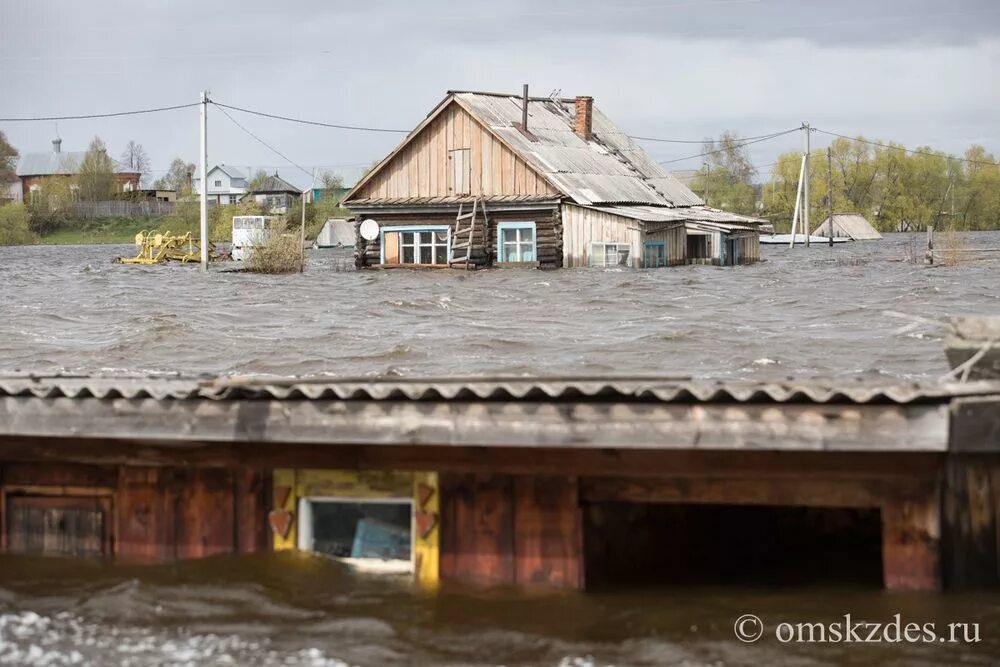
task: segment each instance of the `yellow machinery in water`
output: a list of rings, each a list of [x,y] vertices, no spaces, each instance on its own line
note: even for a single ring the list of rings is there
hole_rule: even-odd
[[[132,258],[119,257],[114,262],[124,264],[155,264],[168,261],[178,261],[182,263],[195,262],[200,261],[200,240],[194,238],[190,232],[180,236],[174,235],[169,232],[139,232],[135,238],[135,242],[139,249],[137,256]],[[214,249],[210,243],[210,251]]]

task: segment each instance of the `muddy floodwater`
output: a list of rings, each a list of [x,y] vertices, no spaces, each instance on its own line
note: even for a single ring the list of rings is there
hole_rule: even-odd
[[[678,589],[589,593],[535,594],[512,590],[445,589],[434,594],[413,590],[408,583],[355,575],[344,565],[317,555],[289,553],[211,559],[166,566],[105,565],[52,559],[0,558],[0,665],[209,665],[408,666],[525,665],[551,667],[777,665],[888,665],[892,666],[995,665],[1000,658],[1000,597],[983,595],[909,595],[857,590]],[[843,623],[846,613],[856,622],[891,624],[898,613],[901,623],[934,624],[934,641],[861,643],[868,631],[855,634],[853,643],[785,642],[777,627],[783,623]],[[751,612],[764,621],[764,635],[754,643],[740,642],[733,633],[736,619]],[[980,641],[966,644],[962,631],[953,643],[948,623],[978,624]]]
[[[847,377],[933,380],[947,372],[942,343],[949,316],[1000,312],[1000,260],[929,267],[904,260],[923,254],[924,235],[889,235],[884,241],[811,248],[764,247],[765,263],[742,268],[688,267],[654,270],[363,271],[347,271],[348,256],[338,251],[310,251],[305,274],[263,276],[175,265],[150,267],[113,265],[111,258],[136,252],[132,246],[0,247],[0,372],[139,374],[269,374],[319,376],[494,374],[665,374],[712,378]],[[513,589],[485,590],[449,587],[432,594],[401,580],[360,575],[333,560],[307,554],[281,553],[153,566],[0,556],[0,665],[186,665],[439,666],[533,665],[552,667],[771,665],[991,665],[1000,663],[1000,594],[892,594],[865,588],[680,588],[548,594]],[[779,636],[781,624],[843,624],[848,613],[854,622],[887,624],[872,644],[866,631],[842,641],[788,641]],[[752,644],[737,639],[733,624],[746,613],[761,617],[765,634]],[[963,248],[1000,248],[1000,232],[962,235]],[[907,641],[890,624],[921,626],[918,641]],[[950,622],[969,624],[954,637],[948,634]]]
[[[110,263],[114,256],[134,254],[133,246],[45,246],[0,248],[0,371],[219,374],[258,373],[355,376],[391,373],[405,375],[488,374],[664,373],[716,378],[859,375],[927,379],[946,373],[940,322],[955,314],[1000,312],[1000,260],[930,267],[901,260],[923,253],[924,235],[893,234],[882,241],[796,249],[764,246],[765,263],[733,268],[702,266],[652,270],[496,270],[471,273],[438,270],[336,271],[350,261],[335,250],[310,251],[305,274],[262,276],[214,270],[205,275],[192,266],[123,266]],[[963,248],[1000,247],[1000,233],[961,234]]]

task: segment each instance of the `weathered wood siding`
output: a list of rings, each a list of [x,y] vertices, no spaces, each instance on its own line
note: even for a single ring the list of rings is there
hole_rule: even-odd
[[[442,580],[459,580],[482,584],[514,584],[569,588],[582,588],[583,576],[581,515],[577,498],[577,480],[571,477],[446,474],[441,476],[441,510],[442,524],[440,566]]]
[[[631,266],[640,268],[642,247],[641,240],[640,221],[567,203],[562,206],[563,236],[563,267],[585,267],[590,265],[590,250],[592,242],[625,243],[630,245]]]
[[[3,528],[0,544],[7,551],[54,554],[119,556],[130,559],[160,561],[259,551],[266,548],[266,500],[269,489],[264,472],[246,468],[117,467],[65,464],[0,463],[0,524]]]
[[[676,226],[665,227],[646,233],[642,243],[664,243],[666,252],[666,262],[668,266],[672,266],[684,264],[686,245],[686,231],[683,225],[674,225]],[[655,228],[655,224],[651,224],[649,228]]]
[[[492,266],[496,259],[498,225],[503,222],[534,222],[536,230],[536,255],[539,268],[557,268],[562,265],[563,249],[563,229],[560,223],[558,210],[548,209],[520,212],[508,211],[490,212],[487,207],[488,223],[484,231],[480,220],[475,236],[472,255],[473,263],[477,268]],[[456,214],[401,214],[388,212],[367,216],[376,220],[385,232],[396,226],[449,225],[454,233]],[[355,253],[358,268],[379,266],[381,259],[380,240],[366,241],[359,237]]]
[[[447,197],[462,193],[462,180],[456,189],[457,164],[468,160],[469,192],[473,195],[487,196],[512,195],[559,195],[546,180],[504,145],[486,128],[470,115],[457,102],[451,102],[439,115],[382,167],[355,194],[351,199],[389,199],[423,197]],[[468,154],[449,153],[467,148]]]

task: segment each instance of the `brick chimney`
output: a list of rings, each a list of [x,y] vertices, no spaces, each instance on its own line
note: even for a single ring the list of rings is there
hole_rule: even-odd
[[[574,132],[584,140],[589,140],[592,135],[592,118],[593,98],[589,96],[576,96],[575,102]]]
[[[52,140],[53,152],[57,154],[61,153],[61,138],[57,138]]]

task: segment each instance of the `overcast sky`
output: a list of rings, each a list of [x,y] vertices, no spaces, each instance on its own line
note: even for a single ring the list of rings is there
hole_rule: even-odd
[[[515,0],[482,2],[446,0],[338,2],[329,0],[236,2],[0,0],[0,118],[98,113],[195,102],[205,87],[218,102],[325,122],[405,129],[413,127],[451,88],[518,92],[526,81],[534,94],[593,95],[595,104],[632,135],[698,140],[730,128],[741,136],[760,135],[810,122],[814,127],[960,152],[974,142],[1000,153],[1000,3],[995,0],[846,0],[814,2],[807,0]],[[353,179],[360,168],[387,154],[401,135],[355,132],[305,126],[231,112],[240,123],[307,171],[325,167]],[[58,122],[64,150],[85,150],[92,135],[100,135],[116,157],[130,138],[144,144],[158,177],[176,155],[196,162],[198,147],[198,112],[196,108],[125,118]],[[291,182],[304,186],[309,178],[211,108],[209,162],[276,169]],[[57,130],[54,122],[0,123],[0,128],[21,152],[48,150]],[[777,154],[801,145],[800,133],[751,146],[755,162],[766,175]],[[644,144],[659,161],[698,154],[698,145]],[[669,168],[698,168],[697,159],[671,164]],[[816,134],[813,145],[825,146],[829,138]]]

